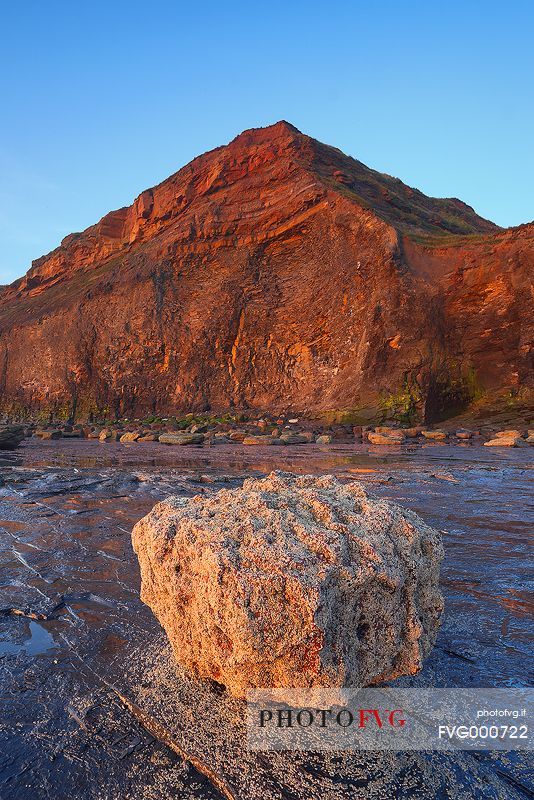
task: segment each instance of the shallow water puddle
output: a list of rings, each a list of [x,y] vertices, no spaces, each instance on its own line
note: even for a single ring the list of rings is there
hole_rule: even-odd
[[[58,645],[46,628],[35,620],[30,620],[28,626],[29,638],[19,643],[11,641],[4,641],[0,640],[0,656],[8,654],[14,655],[23,652],[28,656],[36,656],[47,652],[58,647]]]

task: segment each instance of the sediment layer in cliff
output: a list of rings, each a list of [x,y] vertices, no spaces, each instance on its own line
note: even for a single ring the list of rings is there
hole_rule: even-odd
[[[0,389],[4,408],[127,415],[213,409],[230,407],[323,412],[336,410],[371,416],[379,411],[436,418],[461,408],[483,393],[529,391],[534,383],[532,301],[534,224],[503,231],[457,199],[435,200],[391,177],[384,175],[280,122],[270,127],[246,131],[228,145],[206,153],[157,186],[142,193],[130,207],[114,211],[86,231],[66,237],[56,250],[36,261],[24,277],[0,291]]]

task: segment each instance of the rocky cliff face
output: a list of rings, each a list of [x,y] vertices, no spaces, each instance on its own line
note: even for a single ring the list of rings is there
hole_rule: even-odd
[[[56,250],[35,262],[25,277],[0,291],[0,387],[4,408],[61,410],[67,413],[104,409],[119,415],[249,407],[317,412],[344,410],[365,416],[390,407],[400,414],[416,411],[430,419],[466,405],[476,394],[533,387],[532,277],[534,262],[534,224],[503,232],[457,199],[435,200],[304,135],[284,121],[270,127],[245,132],[229,144],[197,158],[162,184],[141,194],[131,207],[112,212],[86,231],[66,237]]]

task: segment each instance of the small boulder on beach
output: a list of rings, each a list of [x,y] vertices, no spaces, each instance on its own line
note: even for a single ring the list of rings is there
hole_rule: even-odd
[[[228,438],[232,441],[242,442],[250,435],[245,431],[240,430],[231,431],[228,435]]]
[[[511,436],[499,435],[488,441],[484,442],[484,446],[493,447],[519,447],[527,445],[527,441],[513,432]]]
[[[438,585],[443,552],[440,534],[424,523],[416,514],[369,495],[359,483],[344,484],[331,475],[320,477],[274,472],[262,479],[246,478],[242,488],[188,498],[174,496],[156,505],[133,529],[132,541],[141,569],[141,599],[149,606],[166,631],[176,659],[196,676],[217,681],[240,698],[252,687],[313,687],[366,686],[417,672],[434,645],[444,604]]]
[[[44,430],[36,431],[35,436],[44,440],[56,440],[62,438],[62,434],[61,430],[55,429],[53,430]]]
[[[440,429],[434,430],[422,430],[421,432],[424,437],[429,440],[444,440],[447,438],[448,434],[444,431]]]
[[[455,434],[456,438],[463,440],[468,440],[472,438],[474,433],[470,430],[464,429],[458,429]]]
[[[306,444],[311,442],[310,436],[305,434],[293,433],[284,433],[280,436],[280,440],[286,445],[297,444]]]
[[[116,441],[120,439],[120,436],[118,432],[113,430],[109,428],[104,428],[99,435],[99,441]]]
[[[380,445],[397,445],[402,443],[405,439],[404,435],[401,431],[379,432],[375,432],[369,431],[367,435],[368,440],[371,444]]]
[[[25,430],[23,425],[15,425],[0,426],[0,450],[13,450],[17,448],[25,438]]]
[[[168,445],[182,445],[180,446],[202,444],[205,438],[203,433],[164,433],[159,436],[159,442]]]
[[[120,436],[120,442],[122,443],[137,442],[141,435],[139,431],[129,431]]]
[[[211,445],[215,445],[230,444],[233,442],[226,435],[222,434],[215,434],[215,435],[206,439],[204,443]]]

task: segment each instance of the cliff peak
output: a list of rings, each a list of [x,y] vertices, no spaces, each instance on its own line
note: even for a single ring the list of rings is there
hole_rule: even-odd
[[[228,146],[232,146],[236,143],[246,147],[254,143],[265,143],[271,141],[275,141],[281,138],[292,140],[304,136],[301,131],[290,123],[284,120],[280,120],[272,124],[265,126],[246,129],[239,134],[230,142]]]

